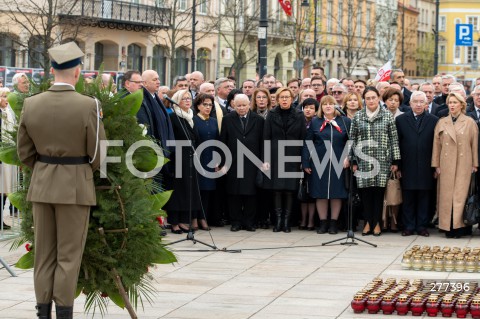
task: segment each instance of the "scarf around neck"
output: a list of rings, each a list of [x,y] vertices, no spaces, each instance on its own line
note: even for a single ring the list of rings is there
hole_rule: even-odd
[[[342,133],[342,131],[341,129],[335,120],[335,118],[331,120],[328,120],[328,119],[324,117],[324,122],[321,127],[320,130],[321,133],[325,128],[327,124],[329,124],[333,126],[338,132]]]
[[[185,119],[187,121],[191,128],[193,128],[194,124],[193,119],[193,112],[190,108],[187,112],[183,110],[179,107],[175,105],[173,107],[175,114],[181,118]]]
[[[380,111],[381,106],[378,106],[376,110],[372,112],[373,111],[371,111],[366,107],[365,106],[366,114],[367,116],[370,121],[372,121],[372,119],[376,117]]]

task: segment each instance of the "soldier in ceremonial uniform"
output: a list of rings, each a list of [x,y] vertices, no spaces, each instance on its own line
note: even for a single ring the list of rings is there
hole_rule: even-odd
[[[100,143],[105,137],[99,102],[94,98],[77,93],[74,87],[79,78],[81,59],[84,54],[73,41],[50,49],[49,54],[51,59],[55,81],[53,85],[48,91],[25,99],[18,132],[18,155],[21,162],[34,169],[27,197],[33,206],[35,245],[34,284],[37,303],[37,317],[44,319],[51,318],[52,300],[56,303],[56,318],[72,318],[74,298],[88,227],[90,208],[97,203],[92,172],[100,166]]]

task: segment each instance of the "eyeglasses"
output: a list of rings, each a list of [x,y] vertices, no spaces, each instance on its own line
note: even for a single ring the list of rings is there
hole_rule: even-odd
[[[321,84],[313,84],[310,86],[315,87],[322,87],[325,85]]]
[[[187,97],[186,98],[182,98],[181,101],[191,101],[191,98]]]
[[[286,100],[291,99],[291,96],[279,96],[278,99]]]
[[[143,83],[143,81],[139,81],[127,80],[130,82],[139,84]]]
[[[339,94],[344,94],[344,92],[342,91],[334,91],[331,93],[335,95],[336,94],[341,95]]]
[[[213,105],[214,104],[207,103],[203,103],[201,104],[205,107],[212,107]]]

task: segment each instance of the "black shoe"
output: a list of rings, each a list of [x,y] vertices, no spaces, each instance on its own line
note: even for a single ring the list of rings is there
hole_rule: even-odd
[[[431,236],[430,235],[427,229],[424,229],[416,233],[420,236],[427,237]]]
[[[280,232],[282,229],[282,209],[280,208],[276,208],[275,211],[276,217],[276,221],[273,230],[273,232]]]
[[[50,304],[38,304],[34,307],[37,309],[37,318],[42,319],[49,319],[53,318],[51,316],[52,303],[48,303]]]
[[[230,229],[232,232],[237,232],[241,230],[241,227],[237,225],[232,225]]]
[[[254,232],[256,231],[255,227],[251,226],[245,226],[244,230],[245,228],[245,230],[250,232]]]
[[[338,233],[337,220],[330,220],[328,232],[330,234],[336,234]]]
[[[260,228],[263,229],[269,229],[269,222],[267,221],[265,221],[261,226]]]
[[[405,230],[403,231],[402,232],[402,236],[411,236],[413,235],[413,231],[409,230]]]
[[[174,234],[183,234],[183,231],[180,229],[175,230],[172,228],[171,227],[171,232]]]
[[[323,234],[327,233],[328,229],[328,225],[326,220],[320,220],[320,226],[317,231],[317,234]]]

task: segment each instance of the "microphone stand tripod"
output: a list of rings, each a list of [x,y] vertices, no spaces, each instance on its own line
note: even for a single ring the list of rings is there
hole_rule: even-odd
[[[173,114],[174,113],[181,127],[186,138],[189,140],[190,144],[189,169],[189,181],[188,179],[189,187],[189,199],[188,197],[189,203],[189,227],[187,235],[185,239],[178,240],[164,245],[167,246],[186,241],[192,241],[194,244],[199,243],[205,246],[209,247],[214,250],[219,250],[215,245],[211,245],[199,240],[195,239],[194,235],[194,231],[192,225],[192,195],[193,173],[193,161],[196,154],[196,150],[192,142],[192,138],[188,133],[183,124],[182,121],[176,112],[174,110]],[[177,104],[173,100],[174,104]]]
[[[328,245],[339,241],[346,240],[340,245],[358,245],[355,239],[359,241],[377,248],[377,245],[369,242],[360,238],[356,238],[353,229],[353,182],[354,174],[352,169],[349,178],[349,188],[347,204],[347,216],[348,224],[347,235],[344,237],[326,242],[322,243],[322,246]],[[353,146],[352,147],[353,158],[356,158],[355,150]],[[341,118],[343,123],[346,129],[347,127],[344,120],[342,116]],[[351,140],[347,129],[346,133],[349,140]],[[343,110],[340,114],[344,115]]]

